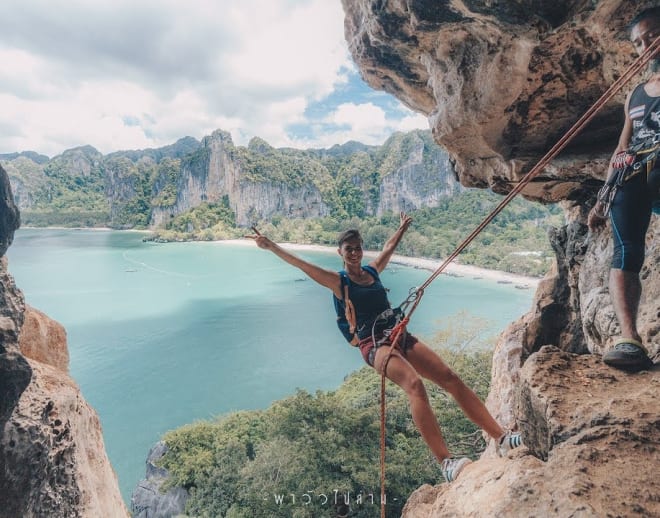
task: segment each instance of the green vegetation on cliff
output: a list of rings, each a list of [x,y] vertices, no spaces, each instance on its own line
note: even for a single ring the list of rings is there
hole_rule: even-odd
[[[88,146],[71,150],[43,164],[43,178],[31,193],[33,204],[32,208],[21,210],[22,223],[26,225],[41,226],[55,225],[70,226],[97,226],[107,224],[110,220],[110,209],[105,192],[105,179],[102,171],[98,166],[98,161],[101,155],[94,149]]]
[[[50,160],[28,154],[5,155],[5,164],[19,201],[24,226],[107,226],[115,228],[148,228],[155,220],[165,222],[154,233],[157,240],[213,240],[240,237],[246,233],[246,213],[259,228],[276,241],[333,245],[338,231],[354,226],[362,230],[367,249],[379,250],[398,223],[398,214],[379,213],[391,206],[418,206],[428,199],[438,206],[412,211],[415,222],[399,249],[402,254],[436,259],[446,257],[502,199],[490,191],[463,189],[454,182],[447,154],[434,143],[429,130],[394,134],[381,146],[369,146],[354,142],[326,149],[276,149],[260,138],[253,138],[247,147],[233,145],[229,133],[218,131],[200,143],[190,138],[179,140],[176,144],[155,150],[121,151],[104,156],[89,146],[69,150]],[[515,273],[539,276],[546,273],[554,257],[546,236],[548,227],[562,225],[559,209],[515,199],[459,258],[460,262]],[[296,205],[296,213],[329,214],[325,217],[287,218],[291,205]],[[308,195],[314,210],[298,200]],[[263,201],[268,196],[277,197],[279,205]],[[281,213],[272,214],[275,205]],[[240,222],[235,211],[243,216]]]
[[[202,421],[167,433],[164,439],[169,449],[161,463],[170,473],[168,485],[185,487],[191,494],[186,510],[189,515],[240,518],[309,517],[332,516],[335,499],[341,504],[348,495],[354,517],[372,517],[378,515],[380,496],[379,457],[379,408],[380,378],[371,368],[365,367],[346,378],[345,382],[335,391],[319,391],[314,394],[300,391],[262,411],[244,411],[230,414],[215,421]],[[437,483],[443,481],[437,463],[420,437],[411,419],[406,396],[397,386],[387,383],[387,515],[398,516],[409,494],[423,483]],[[443,433],[453,453],[475,457],[485,446],[481,433],[463,414],[451,397],[434,385],[426,384],[431,404],[443,428]],[[489,388],[491,355],[479,349],[468,353],[455,346],[439,351],[443,357],[470,387],[483,399]],[[474,340],[475,336],[463,330],[450,330],[437,340],[457,344]]]
[[[563,223],[563,215],[557,206],[548,207],[519,198],[513,200],[458,258],[460,263],[531,276],[542,276],[548,271],[554,259],[547,234],[550,227],[560,227]],[[501,196],[488,191],[473,189],[464,191],[442,201],[439,207],[422,209],[412,212],[413,224],[396,251],[402,255],[440,259],[447,257],[455,248],[501,201]],[[379,217],[370,216],[341,219],[332,217],[299,220],[274,217],[267,221],[254,221],[260,231],[276,241],[335,246],[337,233],[348,228],[360,228],[367,250],[379,250],[399,224],[399,215],[389,213]],[[166,228],[155,233],[157,239],[172,241],[194,239],[210,240],[236,238],[246,234],[246,229],[232,227],[227,217],[221,226],[210,217],[205,220],[193,215],[197,210],[175,218]],[[179,224],[183,217],[188,226]]]

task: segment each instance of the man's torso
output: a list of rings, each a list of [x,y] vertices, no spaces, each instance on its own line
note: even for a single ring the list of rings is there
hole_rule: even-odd
[[[632,123],[632,137],[630,143],[633,147],[642,143],[660,139],[660,85],[655,82],[650,82],[644,84],[638,85],[633,92],[630,99],[628,114]]]

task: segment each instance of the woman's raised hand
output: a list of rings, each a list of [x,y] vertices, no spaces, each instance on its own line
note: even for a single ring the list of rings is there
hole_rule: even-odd
[[[260,248],[268,250],[272,249],[274,244],[269,238],[263,235],[259,232],[255,226],[252,226],[251,229],[253,230],[254,234],[244,236],[247,238],[253,239]]]
[[[403,211],[401,211],[400,214],[400,228],[404,231],[406,231],[412,222],[412,217],[407,214]]]

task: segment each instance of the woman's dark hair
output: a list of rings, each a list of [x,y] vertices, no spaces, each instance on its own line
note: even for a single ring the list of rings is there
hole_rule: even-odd
[[[358,229],[349,229],[339,234],[337,239],[338,247],[341,248],[342,244],[346,241],[353,239],[358,239],[362,244],[363,240]]]
[[[644,20],[650,19],[659,20],[660,22],[660,6],[654,7],[646,9],[637,14],[629,24],[629,30],[632,30],[633,27],[638,24]]]

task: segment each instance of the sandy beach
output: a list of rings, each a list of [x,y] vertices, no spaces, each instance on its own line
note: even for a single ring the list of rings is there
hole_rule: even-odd
[[[495,270],[491,270],[463,264],[451,262],[443,273],[452,276],[479,279],[488,279],[504,284],[513,284],[517,287],[524,288],[536,288],[541,279],[533,277],[524,276]],[[411,257],[394,254],[389,264],[396,264],[430,271],[434,271],[442,264],[442,260]],[[294,251],[320,251],[336,253],[336,248],[328,246],[310,244],[278,243],[283,248]],[[214,243],[236,245],[255,246],[253,240],[247,238],[216,241]],[[364,258],[372,258],[377,256],[378,252],[370,251],[364,251]]]
[[[496,270],[491,270],[468,265],[464,265],[454,261],[446,267],[444,274],[452,276],[479,279],[489,279],[504,284],[512,284],[520,288],[536,288],[541,279],[540,278],[524,276]],[[412,257],[394,254],[389,264],[396,264],[430,271],[434,271],[441,265],[442,260]],[[278,243],[281,247],[294,251],[318,251],[335,253],[337,248],[321,245],[289,243]],[[255,246],[253,241],[247,237],[243,239],[232,239],[215,241],[213,243],[249,246]],[[52,229],[75,230],[113,231],[113,229],[104,227],[81,228],[59,227],[46,227]],[[364,251],[364,258],[375,258],[378,252],[370,251]],[[144,233],[150,233],[150,230],[142,230],[130,229],[125,231]],[[45,228],[43,227],[23,227],[27,228]]]

